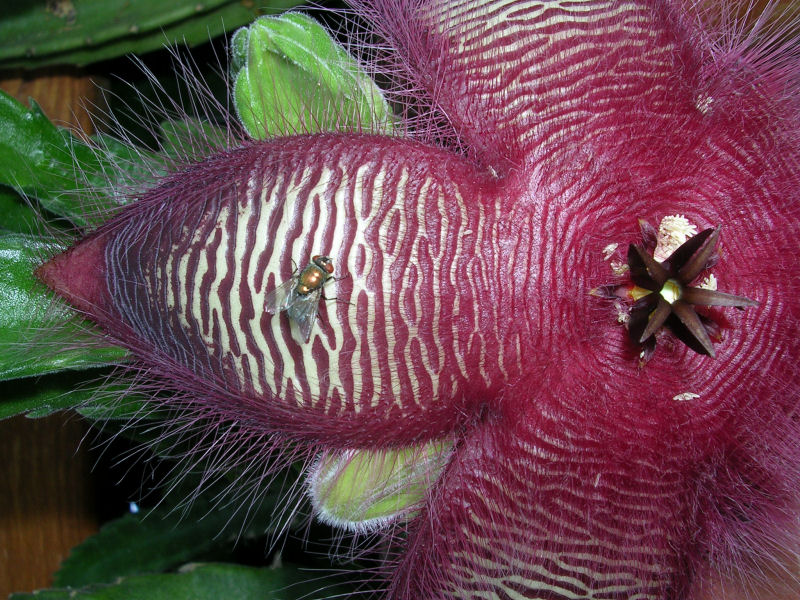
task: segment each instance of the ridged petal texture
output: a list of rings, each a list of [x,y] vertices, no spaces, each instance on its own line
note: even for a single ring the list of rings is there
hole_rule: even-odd
[[[706,564],[734,569],[736,557],[768,553],[774,540],[791,544],[791,515],[800,487],[797,413],[800,298],[800,145],[797,102],[785,90],[787,63],[758,50],[714,44],[677,3],[653,0],[381,1],[359,6],[397,53],[393,70],[451,126],[455,147],[348,133],[300,136],[253,143],[195,164],[157,184],[136,204],[40,271],[42,278],[208,412],[237,421],[241,427],[328,448],[389,448],[449,437],[455,440],[450,462],[409,525],[406,545],[390,575],[388,595],[409,600],[443,598],[688,599]],[[620,319],[619,307],[590,295],[590,290],[627,277],[613,273],[603,249],[640,242],[639,221],[680,214],[701,229],[721,227],[718,255],[709,267],[725,292],[759,302],[751,308],[709,307],[716,359],[697,355],[665,331],[653,356],[643,367]],[[319,319],[306,344],[287,315],[264,312],[264,296],[316,254],[331,256],[339,279],[327,285]]]

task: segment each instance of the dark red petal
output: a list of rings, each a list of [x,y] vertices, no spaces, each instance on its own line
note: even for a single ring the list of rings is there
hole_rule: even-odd
[[[536,153],[557,164],[569,165],[577,148],[587,142],[595,154],[606,144],[616,148],[619,115],[635,114],[642,101],[653,93],[651,82],[674,77],[673,68],[675,36],[651,6],[633,2],[616,5],[596,0],[587,1],[577,10],[571,2],[453,2],[449,0],[357,0],[356,5],[371,5],[382,21],[380,33],[404,54],[399,69],[411,69],[416,85],[426,89],[461,140],[500,172],[513,169],[529,153]],[[668,121],[660,111],[648,111],[649,126],[654,129]],[[663,95],[660,110],[667,112],[680,102],[679,98]],[[647,52],[631,53],[630,46],[647,48]],[[573,53],[567,48],[581,48]]]
[[[95,235],[86,238],[79,243],[41,265],[35,272],[36,276],[46,285],[65,299],[75,308],[89,315],[98,317],[111,311],[111,300],[106,282],[106,266],[105,253],[107,236]]]
[[[676,256],[682,248],[692,240],[688,240],[685,244],[676,250],[670,258],[673,271],[678,268],[678,280],[687,285],[693,281],[708,264],[715,251],[720,232],[720,228],[715,228],[711,233],[694,253],[688,258],[683,266],[680,266],[683,256],[677,257]],[[706,230],[694,237],[700,237],[709,230]],[[687,248],[687,252],[694,245],[694,243]]]
[[[607,573],[614,573],[613,592],[599,597],[617,600],[632,598],[662,598],[656,593],[673,577],[686,577],[679,570],[678,550],[671,545],[671,536],[685,526],[678,508],[687,488],[668,457],[657,454],[661,435],[639,431],[632,422],[615,425],[617,436],[599,437],[611,420],[598,403],[579,418],[546,394],[527,393],[536,385],[528,385],[524,397],[537,397],[542,415],[518,414],[512,418],[482,426],[469,433],[431,501],[430,513],[417,519],[410,542],[412,548],[425,548],[425,552],[408,552],[398,572],[404,593],[392,596],[405,599],[477,597],[470,592],[481,589],[480,598],[588,598],[588,591],[606,585]],[[507,593],[510,569],[495,566],[513,565],[513,596]],[[580,568],[574,569],[564,557],[579,557]],[[636,477],[629,475],[631,457],[636,457]],[[578,405],[583,401],[571,390],[571,400]],[[610,510],[621,503],[625,510]]]
[[[486,402],[487,390],[518,369],[519,353],[497,351],[503,342],[500,319],[513,316],[498,299],[493,266],[500,263],[495,212],[476,208],[486,194],[472,164],[442,150],[384,137],[331,135],[288,138],[256,144],[213,157],[163,181],[93,235],[40,269],[40,277],[152,366],[174,361],[195,375],[179,384],[184,395],[208,399],[209,389],[224,390],[224,399],[215,398],[233,421],[255,419],[268,429],[341,446],[415,442],[447,433],[470,415],[470,404]],[[293,262],[304,266],[315,254],[329,255],[342,277],[327,284],[326,291],[342,300],[319,305],[320,313],[308,342],[286,312],[267,313],[267,294],[292,277]],[[463,262],[475,267],[468,276],[452,279]],[[502,282],[513,290],[518,281]]]
[[[707,289],[695,287],[686,287],[683,291],[681,299],[690,304],[705,306],[727,306],[741,308],[757,306],[759,303],[744,297]]]
[[[619,295],[625,293],[625,288],[621,286],[613,284],[609,284],[607,285],[602,285],[592,289],[589,293],[595,297],[607,299],[619,299],[623,296]]]
[[[638,340],[641,344],[642,343],[656,333],[664,324],[672,311],[670,304],[659,295],[653,293],[653,296],[658,296],[658,302],[655,309],[650,313],[647,325]]]
[[[642,236],[644,249],[651,252],[654,250],[657,244],[658,232],[654,226],[644,219],[639,219],[638,222]]]
[[[678,300],[672,304],[672,311],[679,320],[691,337],[691,343],[687,342],[680,329],[675,332],[678,337],[693,349],[698,351],[698,346],[702,351],[701,353],[714,357],[715,353],[712,342],[704,326],[699,317],[692,307],[681,300]]]
[[[638,246],[630,245],[627,256],[632,280],[640,287],[656,292],[660,291],[669,276],[667,270],[651,256]]]
[[[708,237],[714,232],[714,229],[707,229],[690,238],[675,250],[664,262],[665,267],[675,276],[686,264],[693,256],[703,244]]]
[[[634,343],[639,344],[643,338],[643,334],[649,322],[651,312],[655,309],[658,304],[660,297],[657,293],[652,293],[638,300],[631,309],[628,322],[628,330],[629,336]]]

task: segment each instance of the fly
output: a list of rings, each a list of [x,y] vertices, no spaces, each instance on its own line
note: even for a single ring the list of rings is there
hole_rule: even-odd
[[[333,277],[334,268],[331,257],[316,254],[302,270],[296,269],[292,277],[267,294],[265,300],[265,310],[273,315],[286,310],[290,318],[296,322],[304,339],[309,342],[311,331],[316,321],[320,299],[323,298],[323,287],[327,281]]]

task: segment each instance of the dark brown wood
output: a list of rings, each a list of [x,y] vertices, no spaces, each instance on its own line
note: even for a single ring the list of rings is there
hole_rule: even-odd
[[[98,525],[93,508],[93,498],[89,460],[79,444],[86,431],[86,425],[74,414],[62,413],[42,419],[29,419],[20,416],[0,422],[0,454],[3,464],[0,474],[0,597],[5,598],[9,593],[29,591],[51,586],[53,574],[72,548],[97,530]]]

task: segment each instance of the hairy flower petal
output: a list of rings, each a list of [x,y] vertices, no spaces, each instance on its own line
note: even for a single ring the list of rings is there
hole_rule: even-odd
[[[740,35],[735,43],[713,35],[684,2],[647,0],[375,0],[356,4],[393,53],[378,60],[396,86],[388,96],[406,103],[403,128],[419,140],[339,133],[257,141],[198,162],[157,183],[132,207],[38,271],[41,278],[132,350],[149,372],[184,394],[184,405],[214,419],[235,422],[246,437],[331,452],[369,450],[371,455],[453,439],[453,452],[436,481],[426,480],[419,510],[402,532],[397,563],[387,566],[389,596],[405,600],[484,597],[686,600],[700,572],[738,569],[741,555],[769,557],[776,543],[797,544],[795,512],[800,488],[800,335],[800,143],[800,105],[794,96],[800,60],[792,45]],[[323,306],[309,342],[298,338],[286,313],[266,314],[262,299],[316,253],[332,257],[337,301]],[[611,276],[603,250],[629,243],[630,277],[651,292],[632,305],[628,333],[619,324],[621,309],[587,293],[604,289]],[[701,228],[659,265],[649,247],[672,248],[677,241],[645,229],[647,250],[638,247],[637,220],[656,222],[666,215],[681,215],[681,237]],[[712,263],[724,294],[692,290],[691,281]],[[752,308],[696,312],[694,303]],[[651,353],[661,324],[674,334]]]

